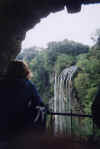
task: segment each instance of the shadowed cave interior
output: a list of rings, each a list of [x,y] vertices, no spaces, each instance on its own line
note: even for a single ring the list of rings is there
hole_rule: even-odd
[[[1,76],[5,73],[6,69],[7,66],[10,60],[15,59],[21,50],[21,44],[25,37],[27,31],[32,28],[38,23],[39,23],[41,18],[48,16],[51,12],[56,12],[64,9],[65,5],[66,6],[68,13],[76,13],[80,11],[81,11],[81,6],[83,5],[87,5],[91,4],[100,3],[100,0],[57,0],[43,0],[42,4],[40,0],[2,0],[0,2],[0,26],[0,45],[1,43],[0,52],[0,70]]]

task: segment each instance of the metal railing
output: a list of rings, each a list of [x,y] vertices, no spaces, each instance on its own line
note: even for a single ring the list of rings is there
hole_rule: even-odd
[[[92,140],[96,135],[96,130],[95,132],[96,126],[93,121],[93,116],[89,114],[85,114],[71,113],[73,112],[69,113],[64,113],[54,112],[50,112],[49,110],[48,114],[52,116],[58,115],[59,116],[65,116],[70,117],[71,123],[69,124],[71,124],[70,128],[71,128],[71,136],[73,136],[73,132],[72,134],[73,130],[72,129],[73,129],[72,125],[73,125],[72,119],[74,118],[72,117],[83,118],[87,118],[92,119],[92,136],[91,134]],[[80,140],[78,141],[82,141],[81,138],[81,134],[80,136]]]

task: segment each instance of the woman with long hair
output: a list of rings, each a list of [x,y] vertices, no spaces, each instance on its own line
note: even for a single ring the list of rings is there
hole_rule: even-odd
[[[0,119],[1,117],[0,126],[0,135],[3,136],[7,136],[7,134],[14,134],[19,131],[20,131],[25,128],[30,127],[36,127],[34,128],[42,127],[40,128],[44,127],[44,121],[42,121],[42,116],[39,107],[43,107],[40,109],[44,110],[42,109],[44,108],[45,111],[45,106],[40,96],[39,95],[37,90],[33,83],[30,80],[32,74],[28,66],[25,62],[17,60],[12,60],[8,65],[8,66],[5,77],[1,80],[0,81]]]

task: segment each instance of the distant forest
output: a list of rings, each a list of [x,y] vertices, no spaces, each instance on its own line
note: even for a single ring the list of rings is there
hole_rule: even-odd
[[[95,42],[94,46],[90,47],[88,45],[84,45],[80,43],[72,41],[70,41],[66,39],[60,42],[49,42],[46,48],[30,47],[32,48],[24,49],[17,57],[17,59],[23,60],[27,62],[32,72],[33,76],[32,75],[32,80],[36,86],[40,94],[40,95],[46,103],[54,96],[54,76],[55,72],[58,76],[59,75],[63,69],[69,67],[73,65],[77,65],[78,69],[78,71],[73,81],[74,83],[74,87],[77,93],[77,95],[79,102],[82,106],[84,112],[89,114],[91,112],[90,108],[96,93],[100,84],[100,29],[98,29],[93,39]]]

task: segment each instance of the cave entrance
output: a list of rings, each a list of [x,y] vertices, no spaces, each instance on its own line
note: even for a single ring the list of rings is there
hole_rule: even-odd
[[[82,114],[75,114],[71,113],[67,116],[70,116],[70,126],[71,132],[76,129],[76,130],[80,127],[79,133],[74,131],[78,135],[80,135],[80,138],[85,136],[89,137],[96,136],[98,129],[94,127],[92,120],[91,110],[90,108],[92,103],[91,99],[93,99],[97,89],[99,81],[93,82],[96,78],[93,77],[95,76],[91,70],[95,68],[100,66],[99,59],[95,55],[94,50],[92,51],[93,47],[98,46],[97,42],[91,40],[92,34],[95,34],[96,29],[99,29],[100,20],[99,19],[99,5],[93,5],[89,6],[84,6],[80,12],[76,14],[67,14],[66,9],[63,11],[54,14],[50,14],[47,18],[42,19],[40,23],[36,25],[32,32],[32,30],[27,33],[25,41],[23,41],[22,46],[22,51],[19,55],[19,59],[23,59],[28,62],[28,63],[32,69],[34,75],[33,80],[36,84],[39,91],[42,97],[47,104],[49,98],[53,102],[54,93],[53,92],[54,76],[56,72],[57,76],[65,67],[69,67],[71,65],[76,64],[76,59],[78,59],[77,65],[81,69],[75,80],[75,84],[77,92],[80,105]],[[86,49],[91,51],[88,55],[86,50],[83,55],[82,52],[78,54],[78,57],[73,60],[73,53],[77,55],[77,52],[72,51],[69,57],[68,53],[74,48],[79,49],[81,45],[82,51]],[[76,116],[76,121],[72,120],[73,116]],[[70,51],[66,52],[66,48],[68,50],[69,47]],[[63,112],[57,115],[64,115]],[[93,56],[95,60],[95,63],[93,63]],[[91,69],[88,67],[91,63]],[[99,76],[96,80],[100,80]],[[82,87],[84,88],[81,91],[80,88]],[[97,71],[97,76],[100,75]],[[90,75],[93,76],[90,80]],[[80,84],[76,83],[80,81]],[[68,59],[70,61],[65,61]],[[50,24],[47,22],[50,21]],[[30,45],[27,44],[30,43]],[[53,117],[50,118],[53,119]],[[45,53],[46,50],[46,55]]]
[[[92,40],[91,41],[92,34],[96,33],[95,32],[99,27],[100,22],[98,18],[99,18],[99,11],[100,4],[96,4],[94,5],[84,6],[83,4],[82,9],[81,11],[77,13],[71,14],[68,13],[66,7],[63,10],[56,13],[50,13],[50,15],[48,17],[41,19],[40,23],[37,24],[34,28],[30,30],[26,33],[26,37],[24,41],[22,43],[22,49],[23,49],[34,46],[41,47],[47,47],[47,44],[50,42],[55,41],[61,41],[65,39],[66,39],[79,42],[84,44],[87,45],[91,46],[94,44]]]

